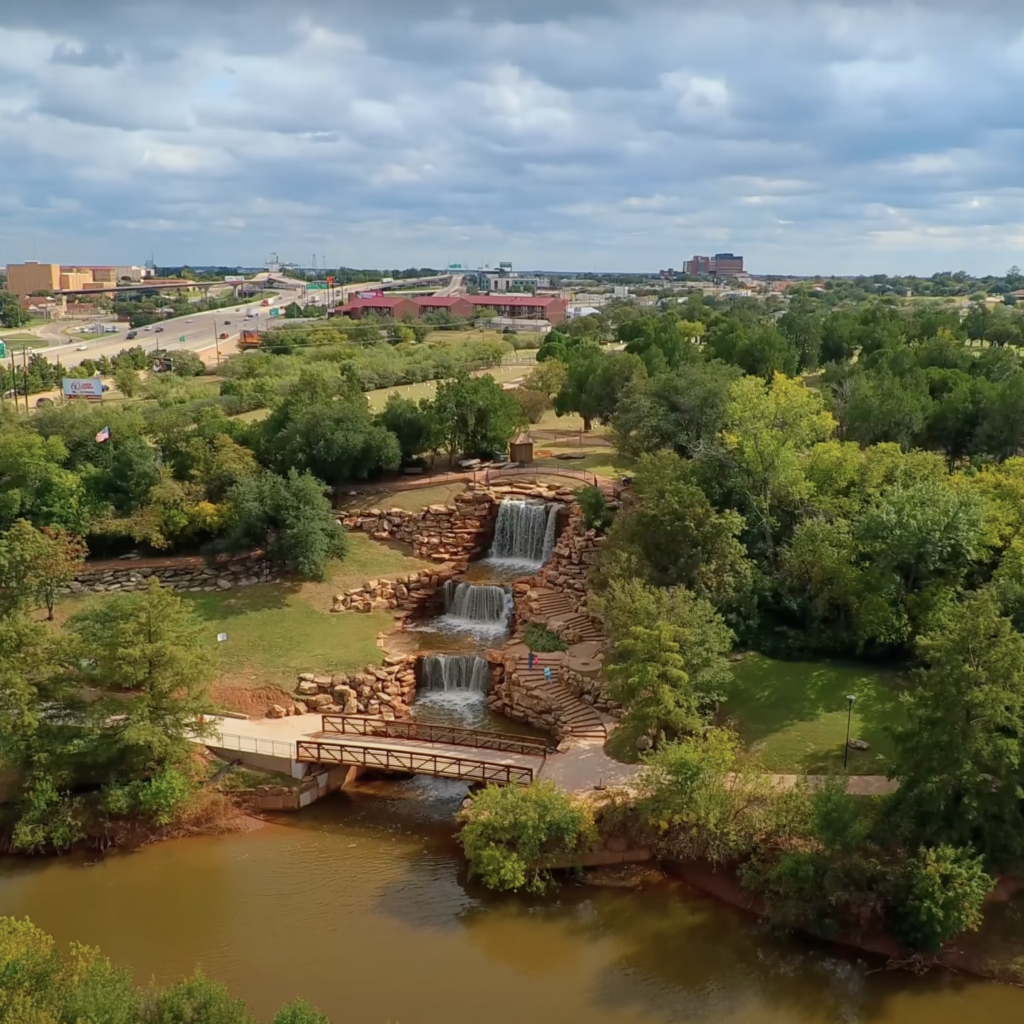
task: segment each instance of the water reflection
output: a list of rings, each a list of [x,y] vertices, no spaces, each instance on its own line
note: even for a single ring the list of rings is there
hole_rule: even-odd
[[[387,1020],[455,1024],[556,1024],[648,1024],[671,1021],[724,1024],[959,1024],[967,1015],[996,1023],[1024,1017],[1024,992],[936,975],[921,979],[902,974],[871,973],[876,966],[801,942],[778,939],[749,918],[675,884],[638,893],[572,886],[543,899],[498,898],[468,881],[455,844],[453,815],[466,791],[462,783],[417,779],[406,782],[370,782],[253,834],[162,844],[131,855],[110,856],[84,871],[77,859],[0,863],[0,913],[30,916],[64,943],[73,938],[100,945],[144,983],[153,976],[164,982],[202,967],[248,1000],[263,1018],[286,1000],[305,993],[341,1024],[380,1024]]]

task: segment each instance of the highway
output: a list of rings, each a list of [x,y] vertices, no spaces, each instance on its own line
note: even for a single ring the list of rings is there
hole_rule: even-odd
[[[40,328],[36,333],[50,341],[49,347],[39,351],[51,361],[59,360],[63,366],[76,366],[86,358],[97,359],[104,355],[112,357],[125,348],[140,346],[147,351],[158,349],[200,352],[220,346],[221,355],[235,354],[238,335],[242,328],[264,330],[277,320],[269,316],[269,307],[262,307],[259,299],[213,311],[197,312],[171,319],[137,330],[137,337],[127,340],[128,324],[117,323],[118,331],[90,341],[77,340],[74,334],[64,335],[60,333],[68,322],[58,321]],[[284,306],[299,294],[301,286],[292,291],[275,285],[279,296],[269,301],[276,306]],[[246,318],[246,310],[255,310],[259,316]],[[221,333],[229,334],[228,339],[218,340]]]

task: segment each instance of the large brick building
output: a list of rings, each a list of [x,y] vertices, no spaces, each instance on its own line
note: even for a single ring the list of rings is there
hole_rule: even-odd
[[[469,296],[434,296],[421,298],[387,297],[356,299],[333,310],[331,316],[348,316],[356,320],[368,315],[401,320],[418,319],[430,313],[445,309],[455,319],[473,319],[484,309],[492,309],[502,318],[545,320],[553,324],[562,324],[566,318],[566,304],[563,299],[545,296],[473,295]]]
[[[712,257],[702,256],[695,256],[684,264],[684,272],[691,277],[724,277],[735,276],[744,272],[743,257],[728,253],[719,253]]]

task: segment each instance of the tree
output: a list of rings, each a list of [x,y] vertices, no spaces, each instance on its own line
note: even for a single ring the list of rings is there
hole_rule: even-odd
[[[525,787],[512,785],[504,787],[490,785],[475,794],[471,806],[458,814],[463,826],[457,837],[469,862],[471,875],[480,879],[487,888],[505,891],[526,890],[537,894],[553,886],[553,878],[544,858],[569,857],[585,849],[596,837],[592,811],[586,803],[577,800],[551,782],[544,781]]]
[[[152,577],[149,586],[139,593],[116,595],[73,616],[67,626],[81,644],[88,659],[82,675],[104,690],[144,691],[154,694],[172,694],[176,686],[196,691],[210,674],[209,638],[205,629],[188,604]]]
[[[641,360],[635,355],[624,353],[605,354],[595,347],[589,347],[582,350],[569,361],[566,381],[553,402],[558,416],[576,412],[582,417],[585,431],[590,431],[594,418],[603,423],[609,422],[616,410],[622,391],[633,377],[644,372]]]
[[[258,428],[256,446],[263,462],[282,475],[293,468],[301,473],[305,471],[333,486],[355,479],[363,479],[384,469],[396,469],[402,456],[397,438],[372,417],[367,400],[353,380],[305,370],[287,398]]]
[[[52,621],[54,605],[58,594],[83,569],[86,546],[79,538],[61,529],[45,527],[38,531],[27,521],[21,518],[0,539],[0,609],[9,611],[29,602],[41,604],[47,608],[48,619]]]
[[[684,586],[720,607],[729,603],[749,589],[752,567],[738,538],[744,526],[743,516],[732,510],[717,513],[695,480],[692,466],[670,451],[644,456],[632,480],[636,501],[617,516],[611,530],[605,567],[610,576],[639,574],[658,586]]]
[[[975,848],[994,866],[1016,863],[1024,852],[1024,843],[1019,796],[1022,784],[1022,740],[1024,736],[1024,639],[1001,613],[994,593],[982,589],[939,614],[931,630],[919,638],[917,647],[925,667],[918,671],[917,686],[906,696],[907,724],[895,731],[896,754],[891,773],[901,781],[894,805],[894,819],[913,841]]]
[[[418,403],[395,394],[390,396],[383,410],[378,416],[378,423],[397,438],[400,448],[403,463],[408,463],[424,452],[432,450],[436,444],[437,427],[431,402],[425,398]]]
[[[22,326],[30,321],[31,317],[28,311],[22,308],[17,297],[8,291],[0,291],[0,323],[3,327],[14,328]]]
[[[730,385],[741,376],[739,369],[720,362],[698,361],[687,365],[685,369],[649,377],[639,374],[632,377],[622,391],[615,409],[613,424],[618,447],[627,456],[633,458],[664,448],[671,448],[681,455],[693,457],[717,446],[718,437],[724,425]]]
[[[119,391],[128,398],[134,397],[140,386],[140,379],[138,371],[133,367],[124,363],[119,363],[116,368],[114,374],[115,383]]]
[[[614,642],[615,661],[609,669],[612,696],[626,706],[628,720],[638,733],[662,739],[699,732],[722,699],[732,672],[726,658],[735,637],[712,606],[680,588],[669,592],[653,590],[635,581],[618,581],[601,599],[602,618],[608,623]]]
[[[750,376],[732,383],[723,437],[741,487],[764,538],[766,554],[771,560],[775,553],[777,517],[780,507],[792,504],[810,493],[799,455],[816,442],[827,440],[834,430],[835,420],[825,409],[820,394],[804,387],[803,382],[776,374],[768,385]]]
[[[222,550],[240,552],[261,548],[269,559],[293,571],[301,577],[313,580],[324,580],[331,557],[343,558],[347,552],[347,534],[335,518],[323,484],[309,473],[300,474],[292,469],[285,479],[269,472],[243,478],[229,490],[227,501],[230,508],[229,525],[222,539],[213,546]]]
[[[506,450],[509,439],[526,421],[519,403],[490,376],[472,377],[462,370],[451,379],[439,383],[431,410],[437,426],[437,440],[448,450],[451,465],[459,453],[469,456],[489,456]]]
[[[939,952],[944,944],[966,931],[977,931],[982,922],[982,906],[985,898],[994,886],[993,880],[984,871],[981,858],[968,849],[942,845],[932,848],[922,847],[915,858],[904,867],[904,891],[897,907],[899,933],[903,941],[912,947],[934,954]]]

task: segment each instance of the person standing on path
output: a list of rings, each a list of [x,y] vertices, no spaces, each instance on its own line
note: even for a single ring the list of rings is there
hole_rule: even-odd
[[[528,671],[532,671],[535,659],[535,654],[532,650],[528,654]]]
[[[544,671],[544,677],[546,682],[551,682],[553,677],[550,666],[545,666]]]

